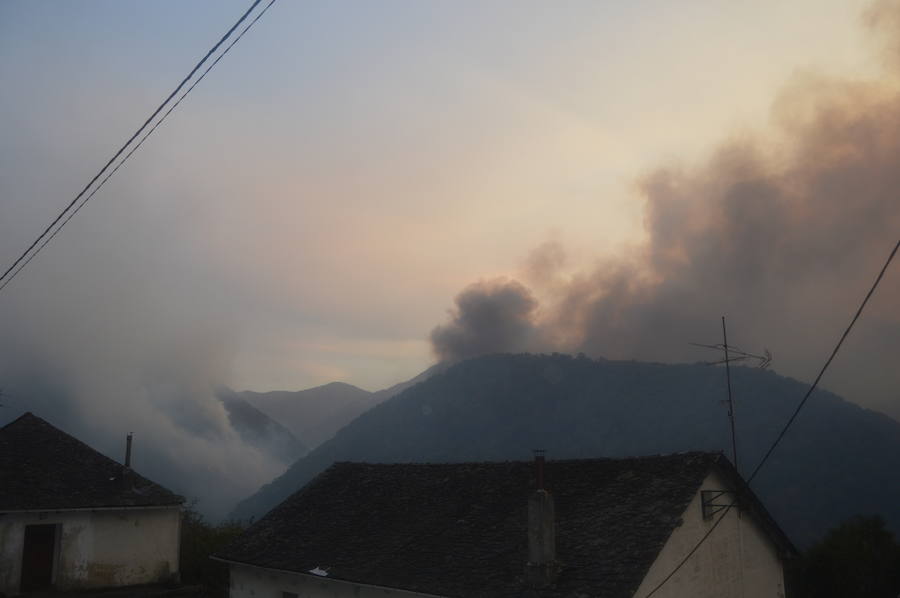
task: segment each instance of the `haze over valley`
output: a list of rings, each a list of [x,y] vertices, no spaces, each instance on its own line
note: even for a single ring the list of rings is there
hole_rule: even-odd
[[[804,0],[788,3],[573,3],[486,2],[474,7],[402,0],[353,7],[330,3],[278,3],[128,162],[0,295],[0,426],[29,410],[119,461],[127,432],[133,432],[136,470],[187,497],[210,519],[258,516],[337,459],[400,460],[528,459],[532,448],[546,448],[550,458],[628,455],[701,449],[729,451],[722,368],[702,365],[721,356],[696,345],[722,343],[721,316],[727,316],[729,346],[773,357],[768,369],[734,368],[741,471],[759,458],[819,371],[900,235],[900,1]],[[246,3],[202,1],[188,5],[54,4],[14,1],[0,5],[0,115],[0,256],[6,269],[178,81],[188,57],[200,57]],[[784,527],[804,545],[856,511],[882,513],[898,532],[894,475],[900,453],[900,270],[892,264],[816,393],[755,487]]]

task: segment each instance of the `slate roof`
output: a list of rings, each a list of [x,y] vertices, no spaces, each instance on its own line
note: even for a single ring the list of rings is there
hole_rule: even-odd
[[[557,525],[557,556],[564,566],[553,589],[530,592],[523,580],[527,551],[527,499],[535,487],[533,462],[438,464],[336,463],[261,519],[215,557],[230,561],[305,573],[316,567],[328,570],[328,577],[451,597],[548,597],[603,596],[608,598],[631,597],[713,466],[737,477],[728,460],[718,453],[687,453],[674,455],[633,458],[547,461],[545,484],[555,498]]]
[[[177,505],[185,502],[183,498],[132,471],[126,474],[123,466],[29,412],[0,429],[0,511],[35,510],[58,510],[82,508],[157,506]]]

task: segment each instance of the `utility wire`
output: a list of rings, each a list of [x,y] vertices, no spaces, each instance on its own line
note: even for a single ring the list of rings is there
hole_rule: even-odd
[[[752,481],[781,441],[825,373],[858,319],[883,277],[887,269],[900,248],[900,240],[898,240],[868,292],[816,378],[781,431],[747,481],[748,485]],[[646,594],[645,598],[649,598],[665,585],[687,562],[700,547],[705,542],[735,504],[726,505],[725,510],[698,542],[661,582]]]
[[[900,240],[898,240],[874,282],[860,305],[851,321],[847,327],[814,381],[777,437],[766,453],[747,480],[748,484],[752,481],[781,441],[823,376],[830,365],[882,279],[891,262],[900,248]]]
[[[66,218],[67,213],[71,211],[90,188],[125,151],[128,147],[179,92],[201,67],[247,18],[259,4],[263,0],[254,0],[250,7],[192,69],[189,73],[145,121],[141,126],[119,149],[65,208],[56,217],[19,257],[10,265],[0,278],[3,283],[0,287],[1,291],[40,250],[44,248],[51,238],[71,219],[71,215]],[[51,231],[65,218],[59,228],[50,235]],[[37,247],[33,254],[28,255]]]
[[[59,227],[46,237],[37,250],[30,255],[0,286],[1,292],[9,283],[57,234],[74,216],[105,184],[143,144],[146,140],[166,119],[173,111],[231,49],[263,15],[273,5],[276,0],[270,0],[266,6],[256,16],[225,49],[204,71],[196,80],[146,133],[139,141],[90,193],[68,214]]]
[[[723,512],[697,543],[666,577],[644,597],[649,598],[664,586],[680,569],[693,555],[708,538],[723,520],[734,504],[730,504],[724,507]]]

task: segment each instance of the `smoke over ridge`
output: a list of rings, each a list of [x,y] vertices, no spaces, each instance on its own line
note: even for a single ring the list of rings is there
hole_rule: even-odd
[[[688,342],[720,343],[719,315],[728,316],[730,342],[748,350],[772,349],[776,370],[803,379],[812,379],[862,298],[900,233],[900,94],[898,90],[900,8],[897,3],[880,2],[865,14],[867,25],[885,38],[890,70],[882,81],[836,81],[811,73],[797,73],[774,100],[771,114],[776,134],[725,140],[700,167],[663,166],[645,173],[637,183],[644,205],[645,242],[622,256],[605,257],[590,268],[573,272],[567,269],[564,242],[549,242],[533,251],[521,276],[530,288],[514,280],[474,284],[459,295],[450,322],[435,329],[431,336],[434,353],[441,359],[456,360],[491,351],[579,351],[609,358],[673,361],[710,359]],[[849,398],[900,417],[898,357],[900,350],[900,276],[895,263],[824,383]],[[484,326],[485,303],[498,314],[499,326]]]

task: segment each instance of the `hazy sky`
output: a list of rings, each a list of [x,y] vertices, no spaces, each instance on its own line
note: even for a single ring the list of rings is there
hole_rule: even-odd
[[[79,397],[79,410],[115,421],[148,403],[187,412],[185,397],[219,383],[242,389],[299,389],[338,379],[374,390],[413,376],[435,360],[428,334],[447,320],[458,292],[474,281],[504,276],[526,281],[546,307],[543,322],[566,320],[558,284],[535,283],[535,249],[551,247],[564,253],[567,280],[649,253],[659,269],[660,230],[667,230],[659,173],[676,173],[701,196],[716,193],[711,173],[730,143],[750,143],[765,156],[792,145],[794,120],[805,122],[791,90],[844,85],[893,86],[878,45],[861,17],[869,2],[852,0],[637,2],[301,2],[280,0],[50,246],[0,296],[0,334],[7,342],[4,372],[47,374]],[[137,2],[6,1],[0,4],[0,255],[5,268],[76,193],[245,9],[249,1]],[[829,323],[846,322],[897,235],[895,231],[873,241],[854,287],[830,300],[828,287],[805,289],[828,304]],[[756,351],[758,314],[726,301],[709,307],[709,328],[684,330],[685,340],[716,341],[719,314],[728,313],[739,345],[742,330]],[[825,329],[806,358],[789,357],[780,371],[808,381],[841,330]],[[853,399],[899,415],[883,394]],[[571,344],[545,344],[615,353],[583,339]],[[895,333],[874,350],[891,351],[899,345]],[[658,357],[638,350],[612,357]]]

